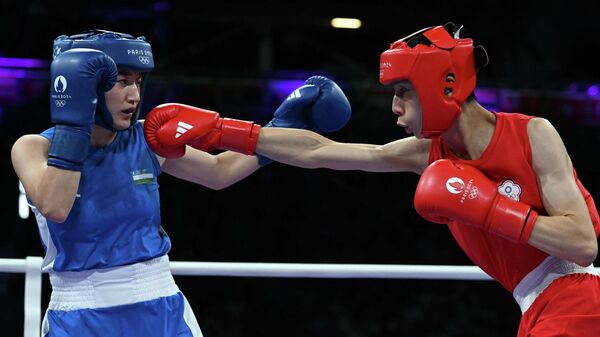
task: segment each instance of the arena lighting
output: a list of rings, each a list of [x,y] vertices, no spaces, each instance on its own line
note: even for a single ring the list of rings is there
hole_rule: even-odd
[[[45,60],[36,59],[20,58],[10,58],[0,57],[0,68],[46,68],[49,66],[49,62]]]
[[[11,79],[43,79],[48,78],[49,61],[40,59],[18,58],[12,58],[0,57],[0,78]]]
[[[587,93],[589,97],[593,97],[597,96],[600,92],[600,86],[595,84],[590,86],[589,86],[587,90]]]
[[[331,21],[331,26],[335,28],[350,29],[357,29],[361,27],[362,23],[359,19],[353,18],[333,18]]]
[[[290,80],[274,80],[269,83],[269,92],[275,95],[278,100],[282,100],[295,90],[303,85],[305,80],[298,80],[292,79]]]

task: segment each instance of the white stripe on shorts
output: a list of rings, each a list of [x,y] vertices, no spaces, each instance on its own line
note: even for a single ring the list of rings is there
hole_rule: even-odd
[[[110,307],[141,302],[174,295],[180,292],[171,274],[168,256],[164,255],[151,260],[125,266],[76,272],[50,272],[50,280],[52,287],[52,291],[48,309],[65,311],[73,310]]]
[[[513,296],[519,305],[522,313],[525,313],[539,295],[555,280],[566,275],[580,273],[584,273],[598,275],[594,268],[593,264],[589,266],[585,267],[580,266],[572,262],[567,261],[551,256],[549,256],[538,266],[524,277],[515,288],[513,292]]]

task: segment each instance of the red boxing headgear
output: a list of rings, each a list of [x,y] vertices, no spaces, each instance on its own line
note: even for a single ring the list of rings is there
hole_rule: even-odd
[[[422,135],[428,138],[439,135],[447,130],[458,115],[462,104],[474,90],[476,79],[476,72],[473,43],[472,39],[453,37],[442,25],[423,29],[393,43],[390,48],[381,54],[380,63],[380,84],[388,84],[402,80],[409,80],[417,91],[422,109]]]

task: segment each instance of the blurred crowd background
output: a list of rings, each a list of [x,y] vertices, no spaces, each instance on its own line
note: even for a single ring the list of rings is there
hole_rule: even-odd
[[[379,56],[394,41],[422,28],[451,21],[464,26],[464,34],[487,48],[491,64],[479,71],[477,95],[484,106],[496,111],[518,112],[548,118],[562,136],[581,180],[595,198],[600,198],[600,178],[596,160],[600,141],[600,75],[596,50],[599,43],[598,2],[588,1],[492,1],[424,2],[410,1],[217,1],[13,1],[0,3],[0,160],[1,212],[0,259],[44,255],[33,216],[19,213],[19,184],[10,161],[10,146],[23,134],[41,132],[52,125],[49,116],[49,68],[54,37],[96,28],[142,35],[152,44],[156,66],[149,79],[142,108],[142,115],[160,103],[177,102],[219,111],[222,116],[266,123],[287,94],[312,74],[333,78],[345,91],[353,107],[353,117],[344,129],[325,135],[339,141],[382,144],[408,135],[395,125],[395,116],[391,113],[392,89],[378,84]],[[411,199],[419,177],[409,173],[369,173],[352,171],[308,170],[273,163],[226,190],[214,191],[164,175],[160,175],[163,227],[172,239],[171,261],[471,265],[444,226],[430,223],[417,216]],[[190,302],[206,337],[292,337],[475,336],[504,337],[515,336],[520,312],[510,293],[494,282],[482,281],[336,279],[300,279],[178,276],[176,280]],[[3,337],[23,336],[23,274],[0,273],[0,324]],[[333,17],[359,18],[362,22],[360,30],[334,29],[329,24]],[[49,298],[49,284],[45,279],[43,305]]]

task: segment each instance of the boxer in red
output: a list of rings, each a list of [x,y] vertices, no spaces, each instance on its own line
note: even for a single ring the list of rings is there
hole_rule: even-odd
[[[301,167],[378,172],[413,172],[421,175],[414,199],[416,209],[421,216],[432,222],[446,224],[460,246],[472,261],[513,294],[523,313],[518,332],[519,337],[543,337],[557,336],[600,337],[600,277],[595,271],[592,264],[597,255],[600,226],[599,216],[591,196],[579,180],[564,144],[556,130],[547,119],[515,113],[491,112],[478,103],[474,94],[477,70],[487,63],[487,55],[482,46],[473,46],[473,39],[460,37],[460,28],[452,22],[444,25],[426,28],[393,43],[390,48],[381,54],[380,83],[394,87],[392,110],[398,117],[396,124],[414,135],[382,145],[339,143],[307,130],[275,128],[261,128],[255,148],[247,149],[247,153],[257,153],[277,161]],[[219,143],[209,134],[197,137],[193,142],[206,148],[220,148]]]

